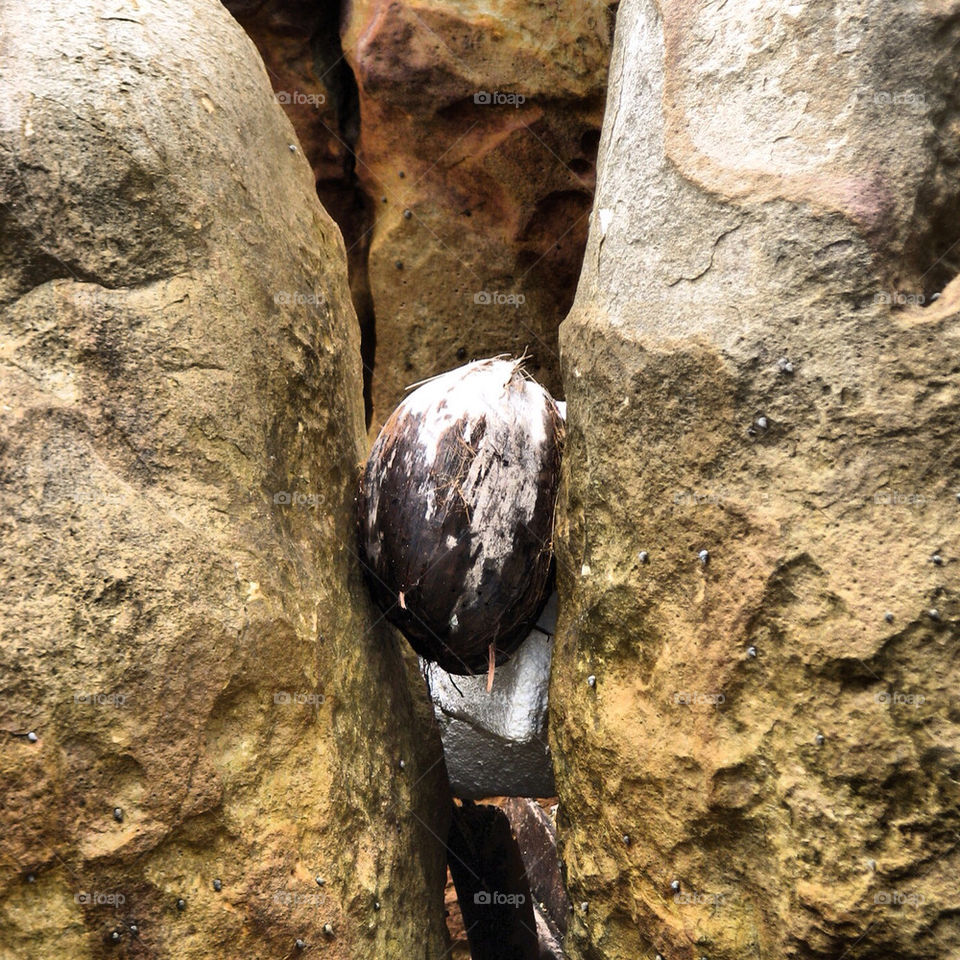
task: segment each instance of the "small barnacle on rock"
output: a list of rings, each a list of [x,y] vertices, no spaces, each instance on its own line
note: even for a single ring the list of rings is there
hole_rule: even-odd
[[[894,619],[893,613],[888,611],[885,614],[884,618],[887,623],[892,623]]]
[[[680,891],[681,885],[679,880],[675,879],[670,884],[672,890],[676,893]]]
[[[751,658],[757,657],[757,648],[754,646],[749,646],[747,649],[747,656]]]
[[[124,818],[123,811],[121,807],[114,807],[113,810],[113,819],[118,822],[122,822]]]
[[[302,939],[299,938],[295,940],[295,945],[296,949],[300,950],[304,950],[306,947],[306,942]]]
[[[176,906],[179,911],[183,911],[186,907],[186,901],[182,898],[178,898],[176,902]]]
[[[27,735],[27,740],[32,743],[36,743],[39,739],[37,734],[33,731],[29,731]]]
[[[645,564],[648,562],[649,556],[648,552],[644,550],[645,551],[640,551],[638,555],[638,559],[641,564]]]
[[[587,678],[587,682],[590,687],[595,687],[596,683],[596,675],[589,675]]]
[[[932,608],[927,611],[928,617],[932,620],[936,621],[940,621],[940,614],[937,608]]]
[[[215,878],[212,883],[213,888],[216,892],[220,892],[222,889],[222,883],[219,878]]]
[[[825,742],[825,736],[821,733],[817,733],[815,737],[815,742],[818,746],[822,746]]]
[[[709,551],[705,549],[701,549],[698,554],[698,557],[701,564],[702,565],[706,566],[709,561],[710,556]]]

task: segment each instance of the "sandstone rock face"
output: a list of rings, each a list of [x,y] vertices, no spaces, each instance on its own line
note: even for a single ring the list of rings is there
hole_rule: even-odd
[[[364,441],[359,345],[339,232],[315,199],[314,182],[252,45],[216,2],[39,4],[14,1],[5,7],[0,96],[0,398],[0,584],[0,808],[0,957],[142,957],[293,956],[298,937],[331,957],[441,957],[445,940],[441,908],[448,813],[439,744],[425,696],[412,700],[397,642],[376,623],[355,559],[352,499]]]
[[[339,5],[301,0],[224,0],[224,4],[252,38],[263,58],[275,95],[294,127],[303,150],[313,170],[319,199],[344,234],[352,299],[361,325],[365,391],[369,394],[375,337],[366,266],[373,215],[372,203],[359,184],[355,169],[355,150],[359,129],[359,106],[355,79],[342,53],[339,36]]]
[[[402,396],[406,385],[481,355],[529,352],[528,369],[554,394],[560,387],[556,347],[556,327],[569,307],[580,267],[594,182],[594,165],[610,46],[611,4],[589,0],[575,0],[559,10],[522,3],[495,4],[474,0],[454,5],[437,0],[396,3],[386,0],[353,0],[344,12],[343,47],[359,86],[361,124],[356,173],[376,208],[368,268],[376,327],[376,362],[372,378],[374,433]]]
[[[560,333],[568,414],[565,481],[558,513],[559,622],[551,678],[551,741],[561,802],[560,838],[574,912],[565,947],[571,960],[637,958],[940,958],[960,956],[958,630],[960,289],[946,283],[958,271],[955,60],[958,18],[943,5],[715,5],[624,0],[619,13],[595,207],[577,300]]]

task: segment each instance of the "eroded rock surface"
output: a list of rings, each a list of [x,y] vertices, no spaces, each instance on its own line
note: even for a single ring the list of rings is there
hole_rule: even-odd
[[[445,944],[441,907],[447,812],[440,749],[425,695],[412,699],[399,650],[367,600],[355,556],[352,500],[364,443],[359,346],[339,232],[317,202],[311,176],[251,43],[218,3],[9,3],[4,11],[0,105],[0,322],[3,328],[0,448],[0,737],[0,807],[0,954],[4,957],[149,957],[292,956],[297,939],[336,958],[442,957]]]
[[[476,0],[454,5],[436,0],[401,4],[380,0],[356,0],[347,6],[342,44],[359,86],[361,124],[356,171],[376,210],[369,259],[369,282],[376,318],[376,363],[373,376],[374,430],[389,415],[407,385],[478,356],[529,353],[528,369],[554,394],[560,389],[555,329],[569,307],[580,267],[594,182],[594,166],[610,47],[612,14],[609,3],[588,0],[565,3],[558,8],[513,3],[495,6]]]
[[[373,203],[361,186],[355,170],[355,149],[359,131],[359,104],[356,83],[340,46],[340,3],[313,3],[307,0],[225,0],[224,4],[237,19],[254,42],[263,59],[275,96],[290,120],[314,173],[320,202],[339,227],[344,237],[352,299],[362,329],[361,346],[368,406],[375,340],[374,320],[367,276],[367,259],[374,212]]]
[[[558,514],[559,619],[551,687],[551,741],[561,802],[560,839],[574,911],[565,947],[571,960],[775,957],[941,958],[960,955],[957,887],[960,759],[958,627],[960,289],[944,285],[958,270],[955,61],[957,14],[929,5],[791,7],[773,3],[739,6],[624,0],[619,14],[595,208],[578,297],[560,332],[568,415],[565,485]]]

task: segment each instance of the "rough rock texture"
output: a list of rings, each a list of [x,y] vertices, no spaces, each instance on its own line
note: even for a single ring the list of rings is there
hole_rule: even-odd
[[[449,960],[471,960],[469,944],[464,925],[462,913],[460,909],[455,886],[448,870],[447,881],[445,889],[445,907],[446,921],[451,943],[449,954]]]
[[[554,591],[533,629],[507,663],[497,669],[492,691],[486,690],[486,677],[454,677],[427,661],[422,661],[443,743],[445,762],[453,796],[477,800],[494,796],[538,797],[555,794],[552,764],[547,738],[548,687],[553,634],[556,618],[556,595]]]
[[[449,868],[454,881],[473,960],[539,960],[539,940],[531,893],[523,860],[509,821],[502,809],[490,804],[475,804],[465,801],[453,808],[449,840]]]
[[[359,85],[361,124],[356,171],[376,210],[369,260],[369,279],[376,319],[376,363],[373,376],[374,431],[394,407],[408,384],[477,356],[528,351],[530,371],[554,394],[560,388],[555,330],[570,305],[581,262],[594,183],[594,166],[610,47],[612,12],[607,0],[571,0],[558,6],[476,0],[453,4],[438,0],[352,0],[344,12],[343,47]]]
[[[532,896],[542,960],[552,960],[562,957],[562,939],[568,923],[570,906],[563,882],[561,867],[557,854],[556,824],[541,803],[525,798],[514,797],[506,800],[502,808],[508,818],[523,861]]]
[[[353,493],[364,437],[358,335],[347,289],[343,241],[316,199],[310,174],[251,43],[217,2],[6,3],[0,53],[0,502],[0,811],[0,957],[290,957],[298,937],[336,958],[442,957],[445,940],[441,905],[448,810],[439,749],[425,696],[412,701],[399,650],[367,601],[354,553]]]
[[[314,173],[318,196],[344,236],[352,298],[361,325],[365,386],[369,395],[375,337],[366,265],[373,217],[372,201],[361,188],[355,170],[355,148],[359,130],[359,105],[355,79],[342,53],[339,36],[340,9],[337,3],[316,3],[309,0],[224,0],[224,4],[252,38],[261,54],[278,102],[287,114]]]
[[[960,510],[960,289],[944,285],[958,271],[956,46],[960,38],[956,4],[713,4],[624,0],[619,14],[594,216],[577,300],[560,333],[569,421],[565,475],[557,528],[560,607],[551,689],[551,740],[561,801],[560,839],[575,911],[565,947],[570,960],[637,958],[943,958],[960,956],[958,597]]]

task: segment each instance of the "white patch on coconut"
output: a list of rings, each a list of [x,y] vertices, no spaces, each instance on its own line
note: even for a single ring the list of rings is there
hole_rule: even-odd
[[[434,485],[430,484],[424,490],[421,486],[420,490],[426,503],[424,517],[425,521],[431,519],[434,515],[436,511],[436,498]]]

